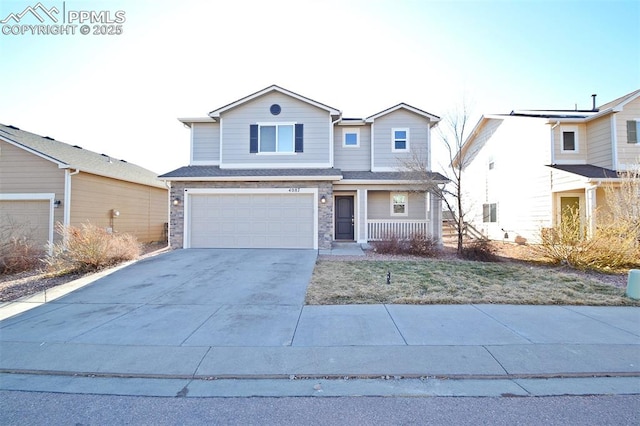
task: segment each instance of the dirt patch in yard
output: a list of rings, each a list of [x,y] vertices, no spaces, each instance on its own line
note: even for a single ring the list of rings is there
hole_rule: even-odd
[[[75,280],[94,273],[95,272],[77,272],[60,275],[58,274],[41,270],[35,270],[9,275],[0,275],[0,302],[8,302],[40,292]],[[143,245],[140,258],[147,257],[156,254],[166,248],[166,243],[152,243]]]

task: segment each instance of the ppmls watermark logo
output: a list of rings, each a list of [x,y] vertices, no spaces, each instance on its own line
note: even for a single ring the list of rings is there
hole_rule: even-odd
[[[12,12],[0,20],[2,35],[8,36],[29,35],[119,35],[123,33],[123,25],[126,20],[125,11],[121,10],[114,11],[106,10],[67,10],[65,1],[57,6],[47,7],[39,2],[33,6],[29,5],[24,10]]]

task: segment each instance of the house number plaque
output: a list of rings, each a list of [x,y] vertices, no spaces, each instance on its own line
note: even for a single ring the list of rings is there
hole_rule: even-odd
[[[300,192],[300,188],[296,187],[293,187],[289,188],[288,192],[293,193],[298,193]]]

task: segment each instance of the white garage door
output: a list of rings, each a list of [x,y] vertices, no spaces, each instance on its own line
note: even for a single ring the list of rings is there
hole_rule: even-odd
[[[190,194],[190,219],[189,224],[190,248],[314,248],[314,195],[309,193],[226,193],[222,194]]]
[[[48,243],[50,232],[50,202],[46,200],[0,200],[0,238],[23,237],[34,243],[38,247],[42,248]]]

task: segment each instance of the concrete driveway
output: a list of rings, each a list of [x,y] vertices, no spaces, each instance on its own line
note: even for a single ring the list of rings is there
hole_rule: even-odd
[[[290,345],[316,259],[316,252],[311,250],[239,250],[181,250],[167,253],[141,261],[101,279],[88,286],[27,313],[6,321],[0,331],[2,341],[84,343],[114,345],[229,346],[250,344],[257,346]]]
[[[63,297],[0,322],[0,389],[81,392],[95,392],[95,384],[126,377],[127,384],[117,383],[115,393],[184,395],[188,386],[190,395],[213,395],[211,378],[353,377],[422,377],[477,378],[485,389],[487,378],[496,379],[493,394],[549,394],[521,381],[528,377],[543,379],[562,376],[607,378],[618,375],[615,385],[599,381],[592,386],[576,390],[565,380],[559,394],[579,392],[600,393],[606,384],[606,393],[639,393],[640,335],[638,329],[639,307],[467,305],[430,306],[384,305],[303,306],[305,294],[318,252],[310,250],[189,250],[175,251],[142,260]],[[159,391],[157,379],[168,380],[166,389]]]

